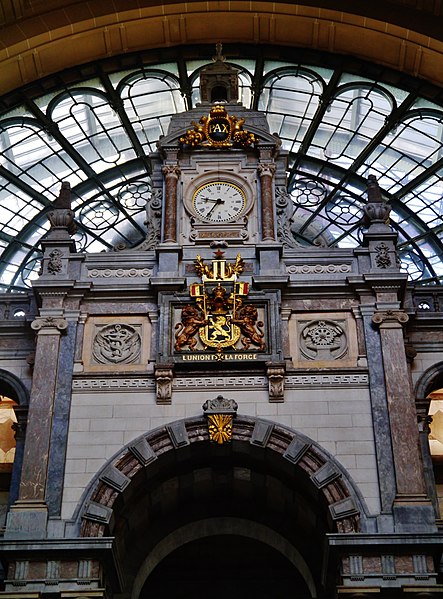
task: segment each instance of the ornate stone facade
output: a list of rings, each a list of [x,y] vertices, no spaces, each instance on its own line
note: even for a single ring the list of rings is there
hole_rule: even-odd
[[[108,253],[86,254],[76,251],[68,185],[49,213],[50,231],[43,243],[42,271],[29,293],[0,299],[0,382],[17,404],[16,455],[10,486],[11,504],[0,545],[6,570],[2,596],[8,599],[155,597],[155,569],[188,563],[181,548],[209,553],[212,562],[230,563],[229,539],[250,543],[253,574],[261,580],[258,563],[281,573],[286,590],[301,599],[369,596],[375,594],[382,599],[438,595],[443,592],[439,563],[443,549],[437,495],[427,437],[430,425],[427,398],[433,384],[441,386],[443,366],[436,366],[443,347],[443,324],[436,309],[443,301],[438,291],[409,287],[396,259],[396,237],[386,222],[390,211],[374,178],[370,176],[361,245],[355,249],[324,248],[320,233],[317,247],[300,246],[300,222],[294,220],[293,202],[324,196],[323,182],[297,181],[293,197],[286,193],[286,155],[261,114],[239,105],[237,69],[225,68],[219,46],[213,69],[202,70],[202,105],[174,117],[151,157],[152,187],[146,197],[146,240],[131,250],[124,241]],[[420,378],[418,405],[414,401],[414,380]],[[221,103],[206,100],[223,95]]]

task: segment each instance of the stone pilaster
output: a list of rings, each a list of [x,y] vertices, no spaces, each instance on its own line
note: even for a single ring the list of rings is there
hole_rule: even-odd
[[[434,516],[432,508],[426,494],[423,469],[420,450],[415,406],[413,401],[403,335],[403,326],[408,320],[407,314],[400,310],[377,311],[372,318],[373,323],[379,327],[380,333],[382,355],[385,377],[385,382],[395,467],[396,493],[394,508],[397,513],[396,530],[409,530],[414,529],[423,530],[430,526]],[[418,508],[425,507],[427,510],[414,510],[414,516],[405,512],[408,507]]]
[[[372,323],[373,307],[369,305],[360,307],[364,328],[370,385],[370,394],[374,434],[375,447],[377,458],[381,508],[381,514],[387,514],[391,512],[396,491],[394,463],[388,410],[383,369],[380,366],[381,346],[380,337],[373,327]]]
[[[180,173],[180,169],[177,164],[172,165],[165,165],[162,169],[165,179],[165,191],[164,230],[163,241],[166,243],[177,243],[177,186]]]
[[[45,536],[47,517],[46,495],[51,432],[52,430],[60,339],[61,334],[66,332],[68,324],[64,318],[46,317],[40,316],[30,325],[37,333],[34,373],[29,408],[29,413],[18,501],[12,507],[8,517],[5,537],[17,536],[22,537],[32,536],[37,537]]]
[[[75,348],[77,332],[77,319],[69,319],[66,334],[61,335],[59,353],[51,431],[48,476],[48,482],[46,494],[46,500],[50,516],[59,516],[61,511],[62,496],[69,423],[69,417],[71,405],[71,395]]]
[[[48,462],[50,432],[52,424],[53,407],[56,379],[56,371],[58,359],[60,338],[61,334],[66,332],[68,324],[64,318],[38,317],[31,325],[37,333],[36,353],[28,424],[20,491],[20,499],[27,500],[45,500],[47,460]]]
[[[259,164],[258,171],[260,179],[261,197],[262,241],[275,241],[274,207],[273,204],[273,178],[275,171],[275,166],[273,162]]]

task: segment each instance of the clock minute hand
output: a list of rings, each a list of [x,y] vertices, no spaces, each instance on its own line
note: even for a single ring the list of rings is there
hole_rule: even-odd
[[[212,213],[216,207],[225,202],[224,201],[224,200],[220,198],[217,198],[214,202],[213,206],[212,207],[206,215],[206,218],[209,218]]]

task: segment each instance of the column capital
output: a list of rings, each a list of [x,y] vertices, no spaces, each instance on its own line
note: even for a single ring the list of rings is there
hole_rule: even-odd
[[[176,164],[174,165],[164,165],[162,168],[162,172],[165,177],[173,177],[178,178],[181,172],[180,167]]]
[[[274,175],[276,168],[275,164],[272,162],[268,162],[270,163],[260,163],[257,168],[258,173],[260,177],[268,176],[271,177]]]
[[[398,328],[405,324],[409,321],[409,316],[405,312],[398,310],[388,310],[383,312],[379,311],[375,312],[371,319],[373,323],[380,326],[380,328]]]
[[[62,333],[66,333],[68,326],[68,321],[64,318],[60,318],[49,316],[45,317],[37,317],[31,324],[31,328],[39,333],[47,334]]]

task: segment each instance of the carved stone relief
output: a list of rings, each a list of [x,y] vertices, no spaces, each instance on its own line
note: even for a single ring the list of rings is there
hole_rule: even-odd
[[[147,316],[140,315],[139,317],[117,316],[108,317],[102,316],[89,317],[86,321],[83,348],[83,366],[85,371],[115,371],[122,370],[126,371],[145,370],[148,361],[151,332],[151,325]]]
[[[139,333],[133,326],[118,323],[105,326],[98,330],[93,341],[93,357],[99,363],[104,364],[108,363],[115,364],[129,364],[139,360],[141,348],[141,338]]]
[[[50,252],[49,257],[47,268],[48,273],[52,275],[58,275],[62,270],[63,266],[62,257],[63,255],[61,251],[57,249],[55,249]]]
[[[385,269],[391,266],[392,262],[389,253],[389,248],[383,241],[375,247],[376,254],[375,257],[376,266],[380,268]]]
[[[301,332],[300,339],[300,349],[302,354],[306,359],[313,360],[333,360],[340,359],[346,353],[348,344],[346,334],[342,326],[336,322],[329,320],[314,320],[305,325]]]
[[[332,367],[348,367],[357,366],[358,355],[357,332],[356,324],[352,313],[345,312],[337,313],[292,314],[289,321],[290,348],[294,366],[306,368],[323,366]]]

